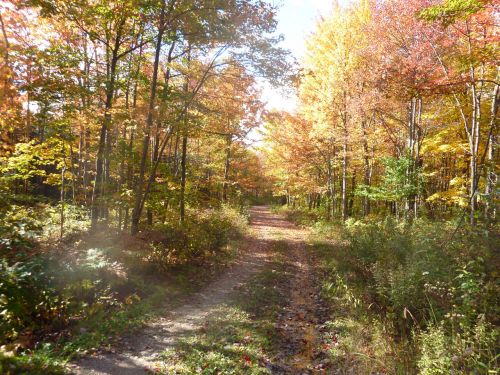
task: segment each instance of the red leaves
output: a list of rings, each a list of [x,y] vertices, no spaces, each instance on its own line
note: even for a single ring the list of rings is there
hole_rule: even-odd
[[[242,359],[247,366],[251,366],[253,363],[251,359],[248,355],[244,355],[243,354]]]

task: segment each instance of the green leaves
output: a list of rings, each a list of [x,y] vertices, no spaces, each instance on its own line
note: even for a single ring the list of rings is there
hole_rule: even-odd
[[[395,202],[419,193],[421,189],[423,178],[419,168],[415,167],[415,162],[408,154],[399,158],[391,157],[387,157],[380,159],[385,168],[385,172],[380,186],[369,186],[363,185],[359,186],[356,192],[357,195],[367,197],[373,200],[382,200]]]
[[[454,23],[458,19],[468,18],[469,16],[478,12],[483,9],[486,3],[491,2],[488,0],[445,0],[442,4],[427,8],[420,13],[418,16],[427,21],[440,21],[444,26],[448,26]]]
[[[56,295],[55,291],[51,285],[51,278],[44,270],[46,267],[46,260],[42,258],[35,258],[26,263],[17,263],[10,266],[4,261],[0,262],[0,315],[3,317],[0,320],[0,338],[3,342],[7,339],[16,338],[20,331],[41,323],[56,319],[60,316],[60,312],[65,308],[66,302]]]

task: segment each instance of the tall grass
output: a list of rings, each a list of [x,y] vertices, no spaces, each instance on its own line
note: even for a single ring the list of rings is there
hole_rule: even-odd
[[[481,228],[462,227],[457,230],[454,223],[418,220],[410,224],[389,219],[379,221],[369,220],[361,221],[351,220],[328,235],[329,227],[317,224],[318,253],[326,270],[323,293],[344,310],[342,314],[350,320],[350,334],[345,335],[345,342],[351,342],[340,355],[337,348],[337,360],[345,361],[351,351],[361,352],[356,361],[357,366],[373,366],[390,373],[448,374],[453,373],[497,373],[499,366],[498,354],[494,348],[499,335],[497,325],[499,315],[498,254],[494,252],[497,237]],[[374,353],[373,348],[386,348]]]

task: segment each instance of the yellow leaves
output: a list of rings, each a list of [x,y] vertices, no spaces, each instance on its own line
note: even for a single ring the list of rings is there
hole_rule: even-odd
[[[451,153],[455,154],[464,153],[465,146],[463,141],[458,135],[460,134],[455,127],[451,127],[441,131],[425,139],[422,146],[422,151],[421,149],[423,155],[430,154],[442,154]]]
[[[44,181],[46,184],[54,186],[60,184],[61,182],[61,175],[52,173],[47,175]]]
[[[465,185],[466,184],[466,180],[462,177],[454,177],[450,182],[450,186],[455,187],[460,187]]]
[[[69,181],[73,176],[66,164],[68,150],[62,139],[53,138],[45,142],[39,143],[34,141],[16,144],[15,152],[9,157],[0,159],[0,171],[4,174],[3,178],[14,181],[17,180],[27,180],[33,177],[38,176],[45,177],[44,183],[51,185],[59,185],[61,182],[61,169],[66,166],[65,177]],[[50,173],[51,168],[54,168],[60,172]]]
[[[19,345],[13,344],[6,344],[8,345],[4,345],[0,346],[0,356],[6,358],[11,358],[15,356],[17,354],[18,348]]]
[[[131,295],[130,295],[126,298],[124,302],[128,305],[132,305],[132,304],[141,300],[140,296],[139,296],[135,293]]]
[[[431,203],[444,203],[450,205],[458,205],[459,207],[466,208],[469,204],[467,195],[465,193],[462,189],[452,189],[442,192],[438,192],[427,198],[427,201]]]
[[[441,153],[450,153],[456,150],[456,147],[452,146],[454,145],[445,144],[443,145],[438,146],[437,150]]]
[[[346,125],[346,115],[349,111],[352,118],[360,108],[359,103],[355,103],[354,97],[359,96],[363,78],[362,65],[362,52],[367,44],[367,35],[362,31],[363,26],[370,18],[370,8],[366,0],[347,9],[335,5],[332,14],[318,22],[316,32],[307,40],[308,52],[304,62],[304,72],[299,89],[299,94],[302,104],[301,112],[306,120],[312,123],[313,137],[318,138],[331,137],[340,138],[338,134],[334,134],[337,129],[340,133]]]
[[[427,201],[433,203],[444,203],[450,205],[457,205],[460,207],[464,208],[468,206],[469,202],[467,191],[467,185],[468,181],[463,177],[455,177],[449,182],[450,189],[442,192],[438,192],[427,198]]]

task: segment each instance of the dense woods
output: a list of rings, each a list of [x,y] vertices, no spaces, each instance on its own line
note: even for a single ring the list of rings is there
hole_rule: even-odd
[[[281,373],[262,359],[281,355],[267,351],[277,340],[254,328],[281,319],[280,304],[293,304],[294,288],[285,258],[296,259],[300,240],[312,271],[304,279],[330,314],[318,332],[310,365],[282,373],[363,373],[400,374],[497,373],[499,369],[498,198],[499,30],[500,4],[494,0],[355,0],[341,6],[334,0],[331,13],[319,16],[314,32],[306,36],[306,55],[296,63],[277,32],[278,5],[262,0],[12,0],[0,3],[0,373],[66,373],[68,362],[112,343],[113,338],[162,314],[158,308],[207,285],[240,253],[239,247],[252,245],[258,232],[247,233],[250,206],[265,205],[311,232],[309,239],[275,238],[257,245],[273,253],[272,272],[245,289],[247,318],[245,330],[240,348],[230,355],[225,344],[206,353],[173,357],[193,360],[180,373]],[[289,112],[271,108],[262,100],[265,85],[297,94],[297,109]],[[275,294],[289,284],[288,296],[279,302]],[[247,336],[264,335],[250,346]],[[240,354],[247,343],[255,354]],[[276,224],[258,221],[263,229]]]
[[[40,1],[2,4],[2,153],[3,161],[2,186],[5,192],[61,199],[60,203],[90,209],[92,230],[102,225],[137,233],[144,212],[149,225],[162,220],[161,213],[170,207],[178,207],[181,222],[188,204],[211,206],[221,200],[237,199],[237,194],[259,195],[259,158],[244,145],[245,135],[259,124],[263,108],[255,82],[258,76],[279,80],[278,72],[286,70],[285,53],[276,47],[272,34],[276,25],[273,7],[262,2],[204,2],[174,1],[65,2]]]
[[[256,81],[264,79],[277,85],[287,79],[287,52],[277,46],[275,7],[263,1],[120,0],[114,1],[36,1],[5,1],[0,4],[1,37],[0,90],[0,249],[1,349],[0,372],[5,373],[11,353],[25,353],[9,365],[33,373],[50,369],[56,373],[61,359],[102,344],[104,338],[117,330],[130,329],[154,310],[152,306],[209,278],[221,264],[231,258],[229,242],[243,230],[246,220],[240,208],[266,195],[261,159],[250,147],[246,135],[260,125],[264,107]],[[148,277],[165,277],[168,273],[178,278],[173,289],[157,287]],[[65,342],[55,356],[35,343],[55,340]],[[89,333],[68,343],[68,330],[78,333],[77,320]],[[93,330],[88,327],[104,318],[109,324]]]
[[[410,219],[423,214],[438,217],[450,217],[467,208],[470,223],[486,222],[495,217],[496,182],[496,131],[499,100],[498,79],[498,5],[493,2],[469,2],[451,1],[443,3],[428,1],[394,1],[376,2],[362,1],[348,10],[338,7],[318,24],[317,29],[308,41],[308,53],[304,62],[298,89],[301,105],[297,114],[274,113],[269,116],[267,137],[270,145],[269,165],[275,168],[280,194],[286,195],[288,205],[305,198],[310,207],[324,206],[330,218],[337,215],[343,218],[365,216],[373,212],[385,212]]]

